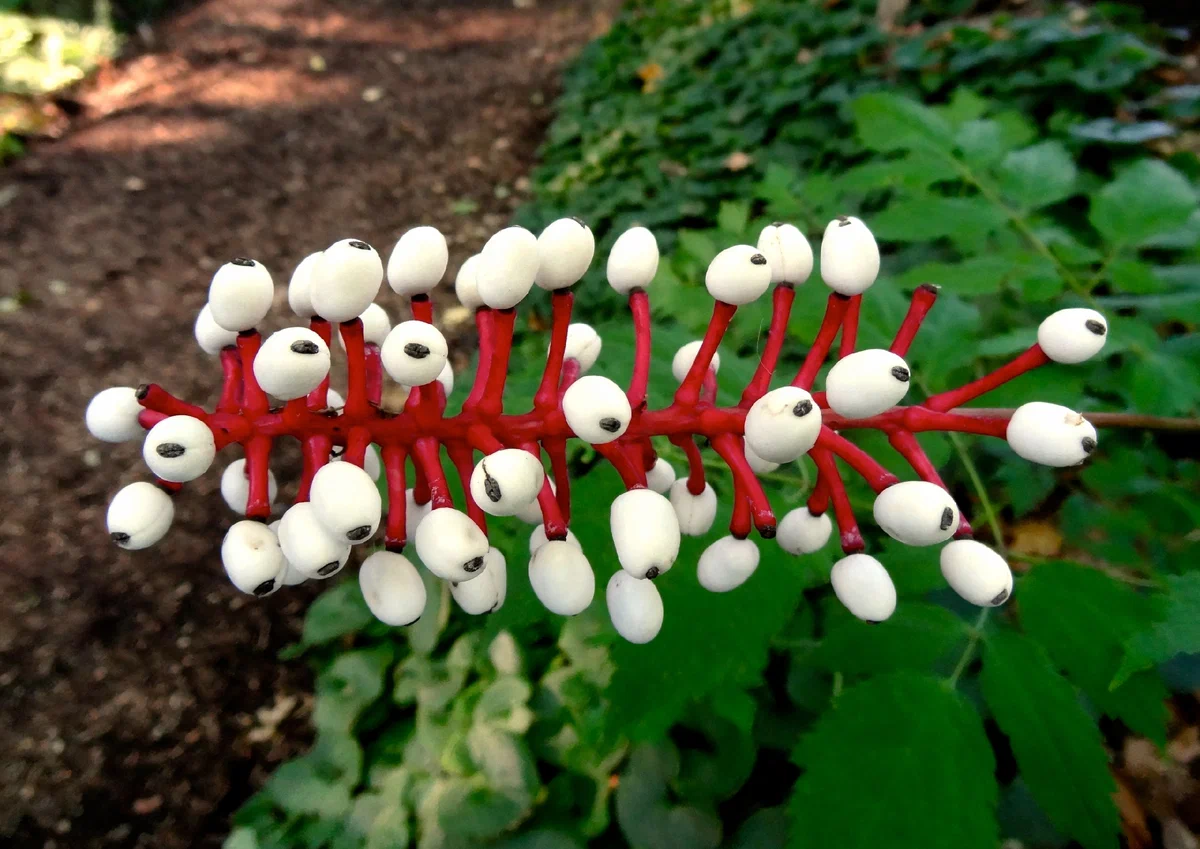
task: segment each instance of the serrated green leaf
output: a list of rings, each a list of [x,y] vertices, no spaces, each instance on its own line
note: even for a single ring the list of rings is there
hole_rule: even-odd
[[[616,794],[616,811],[618,824],[631,846],[644,849],[715,849],[721,841],[721,821],[711,812],[684,804],[674,805],[668,795],[668,785],[679,775],[680,767],[678,752],[674,745],[668,742],[657,745],[643,744],[634,749],[621,777]]]
[[[1162,291],[1165,287],[1163,282],[1159,279],[1153,266],[1134,260],[1117,260],[1110,265],[1108,276],[1117,291],[1135,294],[1144,294]]]
[[[1048,141],[1009,153],[998,168],[999,184],[1003,193],[1024,209],[1036,209],[1055,203],[1068,197],[1074,192],[1077,175],[1076,164],[1064,146],[1058,141]]]
[[[304,623],[301,642],[302,647],[318,646],[363,629],[375,620],[364,600],[357,580],[346,579],[324,592],[309,606]]]
[[[282,764],[270,778],[264,790],[282,810],[298,815],[305,814],[325,818],[339,818],[349,811],[351,803],[349,786],[323,775],[310,758],[302,758]]]
[[[906,600],[889,620],[877,626],[872,626],[847,614],[827,623],[825,638],[812,657],[812,662],[818,666],[850,676],[867,675],[898,669],[926,670],[966,638],[966,624],[944,607]]]
[[[803,770],[789,805],[791,837],[788,845],[800,849],[817,846],[849,849],[994,849],[998,841],[995,813],[998,791],[993,772],[995,762],[980,719],[966,701],[940,680],[908,671],[871,678],[842,692],[834,706],[800,742],[793,759]],[[871,804],[864,810],[861,795],[865,776],[870,776]]]
[[[871,227],[874,234],[883,241],[920,242],[950,237],[956,244],[971,243],[1004,225],[1006,217],[1003,211],[986,199],[975,197],[952,198],[933,195],[904,197],[872,216]]]
[[[1166,690],[1158,676],[1142,672],[1116,689],[1109,688],[1124,655],[1124,644],[1134,633],[1150,624],[1152,612],[1149,600],[1096,569],[1064,562],[1038,563],[1020,582],[1020,610],[1023,629],[1042,644],[1051,657],[1103,712],[1124,721],[1130,728],[1164,746],[1166,741]]]
[[[1168,660],[1177,655],[1200,653],[1200,572],[1190,572],[1186,574],[1166,577],[1166,592],[1158,601],[1159,610],[1157,620],[1154,624],[1130,637],[1126,646],[1126,654],[1114,678],[1113,686],[1118,687],[1128,681],[1133,673]]]
[[[880,152],[921,149],[949,154],[954,144],[953,132],[947,121],[933,110],[911,99],[884,93],[875,93],[861,96],[853,102],[852,107],[859,138],[867,147]]]
[[[1080,705],[1074,688],[1059,674],[1042,648],[1030,638],[1008,630],[999,630],[985,638],[981,683],[986,702],[1000,728],[1008,737],[1022,777],[1055,826],[1088,849],[1117,849],[1119,820],[1112,798],[1116,786],[1108,770],[1108,760],[1098,728]]]
[[[1089,217],[1092,224],[1108,241],[1119,245],[1137,245],[1153,236],[1171,231],[1184,225],[1197,206],[1196,192],[1184,176],[1158,159],[1142,159],[1124,170],[1115,180],[1104,187],[1093,197]]]

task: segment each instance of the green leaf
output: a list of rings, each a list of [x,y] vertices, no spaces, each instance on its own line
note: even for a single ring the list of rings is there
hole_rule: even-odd
[[[350,652],[340,655],[320,676],[317,683],[317,699],[314,711],[314,724],[321,730],[330,729],[348,733],[362,711],[383,693],[385,675],[393,659],[393,647],[386,643],[374,648]]]
[[[979,717],[966,701],[940,680],[908,671],[869,679],[846,690],[799,745],[792,759],[803,769],[790,803],[791,847],[835,847],[847,849],[994,849],[998,842],[995,814],[998,791],[993,773],[995,760]],[[864,779],[870,783],[870,806],[863,807]]]
[[[726,201],[721,204],[718,211],[717,220],[718,227],[727,234],[737,237],[742,235],[746,229],[748,223],[750,210],[748,203],[741,201]]]
[[[655,746],[644,744],[634,749],[617,788],[616,799],[617,820],[622,832],[632,846],[659,849],[716,849],[721,839],[721,822],[713,813],[689,806],[673,804],[668,795],[668,785],[680,775],[680,764],[678,752],[674,745],[668,742]]]
[[[913,267],[900,276],[898,282],[906,288],[914,288],[922,283],[930,283],[942,287],[946,292],[967,296],[997,293],[1009,280],[1014,279],[1019,270],[1005,257],[993,255],[983,255],[969,258],[957,263],[945,263],[939,262],[927,263]]]
[[[1049,141],[1009,153],[1000,165],[998,176],[1001,190],[1024,209],[1038,209],[1069,197],[1074,191],[1077,174],[1075,163],[1065,147],[1058,141]]]
[[[325,818],[339,818],[349,811],[351,803],[349,787],[344,783],[334,780],[322,773],[311,758],[301,758],[282,764],[273,774],[264,789],[281,809],[295,815],[305,814]]]
[[[1158,277],[1154,267],[1145,263],[1134,260],[1116,260],[1109,267],[1108,277],[1117,291],[1135,294],[1147,294],[1161,291],[1165,288],[1164,284]]]
[[[954,145],[953,131],[947,121],[931,109],[911,99],[884,93],[872,93],[860,97],[853,102],[852,108],[859,137],[863,143],[873,150],[883,152],[918,149],[938,151],[949,155]]]
[[[301,642],[302,647],[322,645],[343,636],[360,631],[375,620],[364,600],[357,580],[345,580],[322,593],[309,607],[304,623]]]
[[[876,237],[886,241],[909,242],[922,242],[948,237],[958,244],[970,244],[1003,226],[1006,220],[1005,213],[991,202],[979,197],[950,198],[933,195],[904,197],[879,212],[871,219],[871,227]]]
[[[1184,176],[1157,159],[1142,159],[1126,169],[1112,182],[1102,188],[1092,199],[1089,221],[1110,242],[1121,245],[1137,245],[1153,236],[1179,228],[1185,224],[1197,205],[1196,193]]]
[[[906,601],[889,620],[877,626],[870,625],[847,614],[827,623],[825,638],[812,657],[812,662],[827,669],[852,676],[866,675],[907,668],[924,670],[946,655],[966,637],[966,624],[946,608],[926,603]]]
[[[998,122],[989,120],[971,120],[959,127],[955,137],[957,145],[965,161],[974,168],[987,168],[999,161],[1007,152],[1003,128]]]
[[[253,830],[248,828],[237,828],[226,838],[222,845],[223,849],[258,849],[259,845]]]
[[[997,723],[1010,741],[1020,772],[1033,795],[1058,829],[1088,849],[1117,849],[1119,820],[1112,798],[1116,786],[1108,770],[1108,760],[1099,731],[1080,705],[1074,688],[1058,673],[1041,647],[1031,639],[1009,630],[1000,630],[985,638],[981,684],[986,701]]]
[[[1152,626],[1133,635],[1127,643],[1125,656],[1114,678],[1113,687],[1120,687],[1135,672],[1169,660],[1177,655],[1200,653],[1200,572],[1190,572],[1186,574],[1166,577],[1166,592],[1159,602],[1160,609],[1158,619]]]
[[[1023,629],[1042,644],[1051,657],[1105,714],[1121,719],[1133,730],[1164,746],[1166,741],[1166,689],[1157,675],[1142,672],[1116,689],[1109,688],[1124,655],[1124,644],[1137,631],[1147,626],[1153,617],[1149,599],[1095,569],[1064,562],[1037,564],[1020,583],[1020,610]]]
[[[788,829],[786,810],[782,807],[762,809],[756,812],[744,822],[733,839],[726,844],[727,849],[784,849],[787,841]]]

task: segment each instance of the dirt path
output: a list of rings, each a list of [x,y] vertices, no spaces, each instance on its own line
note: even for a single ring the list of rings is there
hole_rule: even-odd
[[[155,380],[190,400],[212,400],[217,368],[194,347],[190,328],[215,266],[238,254],[262,259],[282,283],[300,256],[350,234],[386,249],[412,223],[433,223],[449,235],[453,267],[504,221],[520,199],[563,59],[605,26],[612,3],[562,0],[519,10],[510,2],[385,2],[381,0],[212,0],[157,28],[154,42],[79,94],[84,111],[62,141],[40,146],[0,176],[0,393],[5,409],[0,557],[0,843],[12,847],[214,846],[227,830],[227,817],[279,760],[304,745],[306,670],[277,663],[275,652],[294,638],[312,589],[255,602],[228,587],[215,551],[230,517],[216,493],[217,469],[187,489],[169,539],[153,552],[122,554],[106,540],[103,518],[109,496],[121,485],[142,476],[138,445],[104,446],[87,437],[81,417],[88,398],[105,386]],[[278,732],[254,743],[255,711],[298,696]]]

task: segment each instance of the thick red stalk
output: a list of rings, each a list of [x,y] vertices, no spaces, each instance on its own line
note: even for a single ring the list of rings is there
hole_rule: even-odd
[[[569,288],[553,291],[552,298],[552,322],[550,346],[541,382],[534,396],[534,410],[545,410],[557,406],[558,391],[564,359],[568,331],[572,312],[574,297]]]
[[[705,489],[706,483],[702,456],[694,438],[689,435],[677,434],[670,437],[670,441],[685,452],[689,466],[687,488],[689,493],[695,496],[702,494]]]
[[[366,385],[367,398],[371,405],[377,407],[382,403],[383,371],[379,346],[369,342],[365,347]]]
[[[1048,363],[1049,359],[1039,346],[1035,344],[1012,361],[979,379],[956,389],[941,393],[927,399],[924,406],[935,411],[946,411],[962,405],[1035,368]]]
[[[818,477],[807,503],[807,508],[812,515],[818,516],[827,511],[829,504],[829,491],[822,478],[818,473]]]
[[[308,397],[308,405],[310,409],[318,410],[325,409],[328,405],[327,396],[330,380],[327,374],[318,387],[311,392]],[[310,321],[310,329],[322,339],[328,348],[332,346],[332,325],[327,321],[319,317],[312,317]]]
[[[754,375],[742,394],[739,406],[747,409],[767,392],[786,338],[787,327],[795,297],[794,287],[787,283],[781,283],[774,289],[772,316],[765,345]]]
[[[253,362],[261,346],[261,336],[256,330],[242,331],[237,338],[237,347],[242,361],[244,401],[243,405],[245,412],[254,415],[260,415],[266,413],[269,408],[269,401],[266,394],[259,385],[253,370]]]
[[[487,384],[494,347],[494,311],[486,307],[479,307],[475,313],[475,321],[477,332],[479,353],[477,367],[471,390],[463,406],[463,410],[467,412],[474,411],[482,397]]]
[[[834,292],[828,297],[826,312],[817,335],[802,365],[791,385],[807,390],[811,388],[815,379],[842,324],[843,319],[851,301],[849,297]]]
[[[431,437],[424,437],[416,440],[413,446],[414,462],[421,471],[425,479],[434,509],[454,506],[446,477],[441,464],[439,440]]]
[[[819,446],[810,452],[820,474],[820,478],[830,497],[839,529],[841,546],[845,553],[849,554],[863,551],[865,547],[864,542],[832,452]]]
[[[851,296],[843,322],[838,357],[840,359],[844,358],[855,351],[856,346],[862,299],[863,295]]]
[[[687,374],[675,394],[675,405],[684,408],[694,407],[700,398],[701,385],[709,371],[711,363],[721,341],[738,307],[717,300],[714,305],[714,310],[700,348]]]
[[[242,374],[241,357],[236,348],[231,346],[222,349],[220,354],[223,376],[221,395],[216,408],[218,412],[227,413],[236,413],[240,405],[240,398],[242,390]]]
[[[645,487],[647,484],[645,471],[642,466],[620,441],[617,441],[593,446],[596,451],[613,465],[620,476],[626,489]]]
[[[581,376],[582,372],[581,365],[578,360],[571,358],[564,362],[561,381],[559,387],[559,399],[561,399],[567,389]]]
[[[300,502],[309,500],[312,480],[318,470],[328,462],[332,448],[332,442],[327,436],[319,435],[304,437],[302,443],[303,464],[302,475],[296,501]]]
[[[570,496],[571,486],[566,454],[566,441],[563,439],[543,440],[543,445],[550,458],[552,475],[555,483],[556,497],[564,523],[569,524],[571,516],[571,500]]]
[[[567,521],[562,512],[558,501],[554,492],[551,488],[549,478],[545,478],[538,496],[538,501],[543,517],[543,524],[548,540],[561,540],[566,538],[567,532]],[[522,444],[522,449],[540,458],[540,449],[536,442]]]
[[[830,451],[852,467],[867,483],[877,493],[897,482],[898,478],[886,469],[862,449],[842,437],[826,426],[823,426],[817,441],[817,447],[812,453],[815,458],[818,451]]]
[[[910,465],[922,480],[935,484],[943,489],[948,489],[914,434],[908,431],[898,430],[888,434],[889,443]],[[965,513],[960,510],[960,518],[959,527],[955,535],[956,538],[971,538],[972,529]]]
[[[764,538],[774,538],[776,529],[776,519],[761,483],[751,468],[745,456],[741,438],[731,433],[726,433],[712,438],[712,447],[728,465],[744,500],[748,501],[753,518],[754,526]],[[735,507],[740,499],[735,490]]]
[[[272,438],[264,436],[253,436],[245,444],[246,468],[249,480],[248,503],[246,513],[247,517],[264,520],[270,516],[269,473],[269,464]]]
[[[730,535],[738,539],[744,539],[748,537],[752,528],[751,504],[739,479],[735,475],[733,484],[732,513],[729,527]]]
[[[405,472],[407,452],[402,446],[385,446],[382,451],[382,460],[387,482],[388,502],[388,510],[385,525],[385,547],[391,551],[402,551],[406,543],[406,510],[407,506]]]
[[[629,295],[629,305],[633,320],[635,340],[635,359],[632,377],[627,396],[635,415],[645,405],[649,379],[652,345],[651,317],[647,291],[635,288]]]
[[[347,388],[345,410],[352,417],[357,418],[366,416],[370,409],[367,392],[366,356],[362,322],[357,318],[347,322],[340,323],[339,330],[346,350],[347,362]]]
[[[487,530],[487,521],[485,513],[475,500],[471,491],[470,482],[474,467],[474,459],[473,452],[469,445],[457,443],[447,446],[449,456],[457,471],[464,494],[464,500],[467,514],[476,525],[486,534]]]
[[[914,292],[907,312],[895,336],[889,350],[902,357],[906,356],[915,337],[928,313],[936,301],[939,291],[938,287],[931,284],[921,284]]]
[[[494,330],[495,334],[493,355],[491,359],[487,384],[478,406],[481,416],[485,418],[499,416],[503,410],[503,397],[511,353],[516,314],[514,309],[493,310]]]

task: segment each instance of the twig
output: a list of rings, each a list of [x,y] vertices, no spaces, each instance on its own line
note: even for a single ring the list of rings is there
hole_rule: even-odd
[[[1188,418],[1156,416],[1135,413],[1085,412],[1083,416],[1096,427],[1135,429],[1163,431],[1187,432],[1200,431],[1200,418]],[[960,415],[990,418],[1010,418],[1015,412],[1014,408],[988,408],[960,407],[951,411]]]

